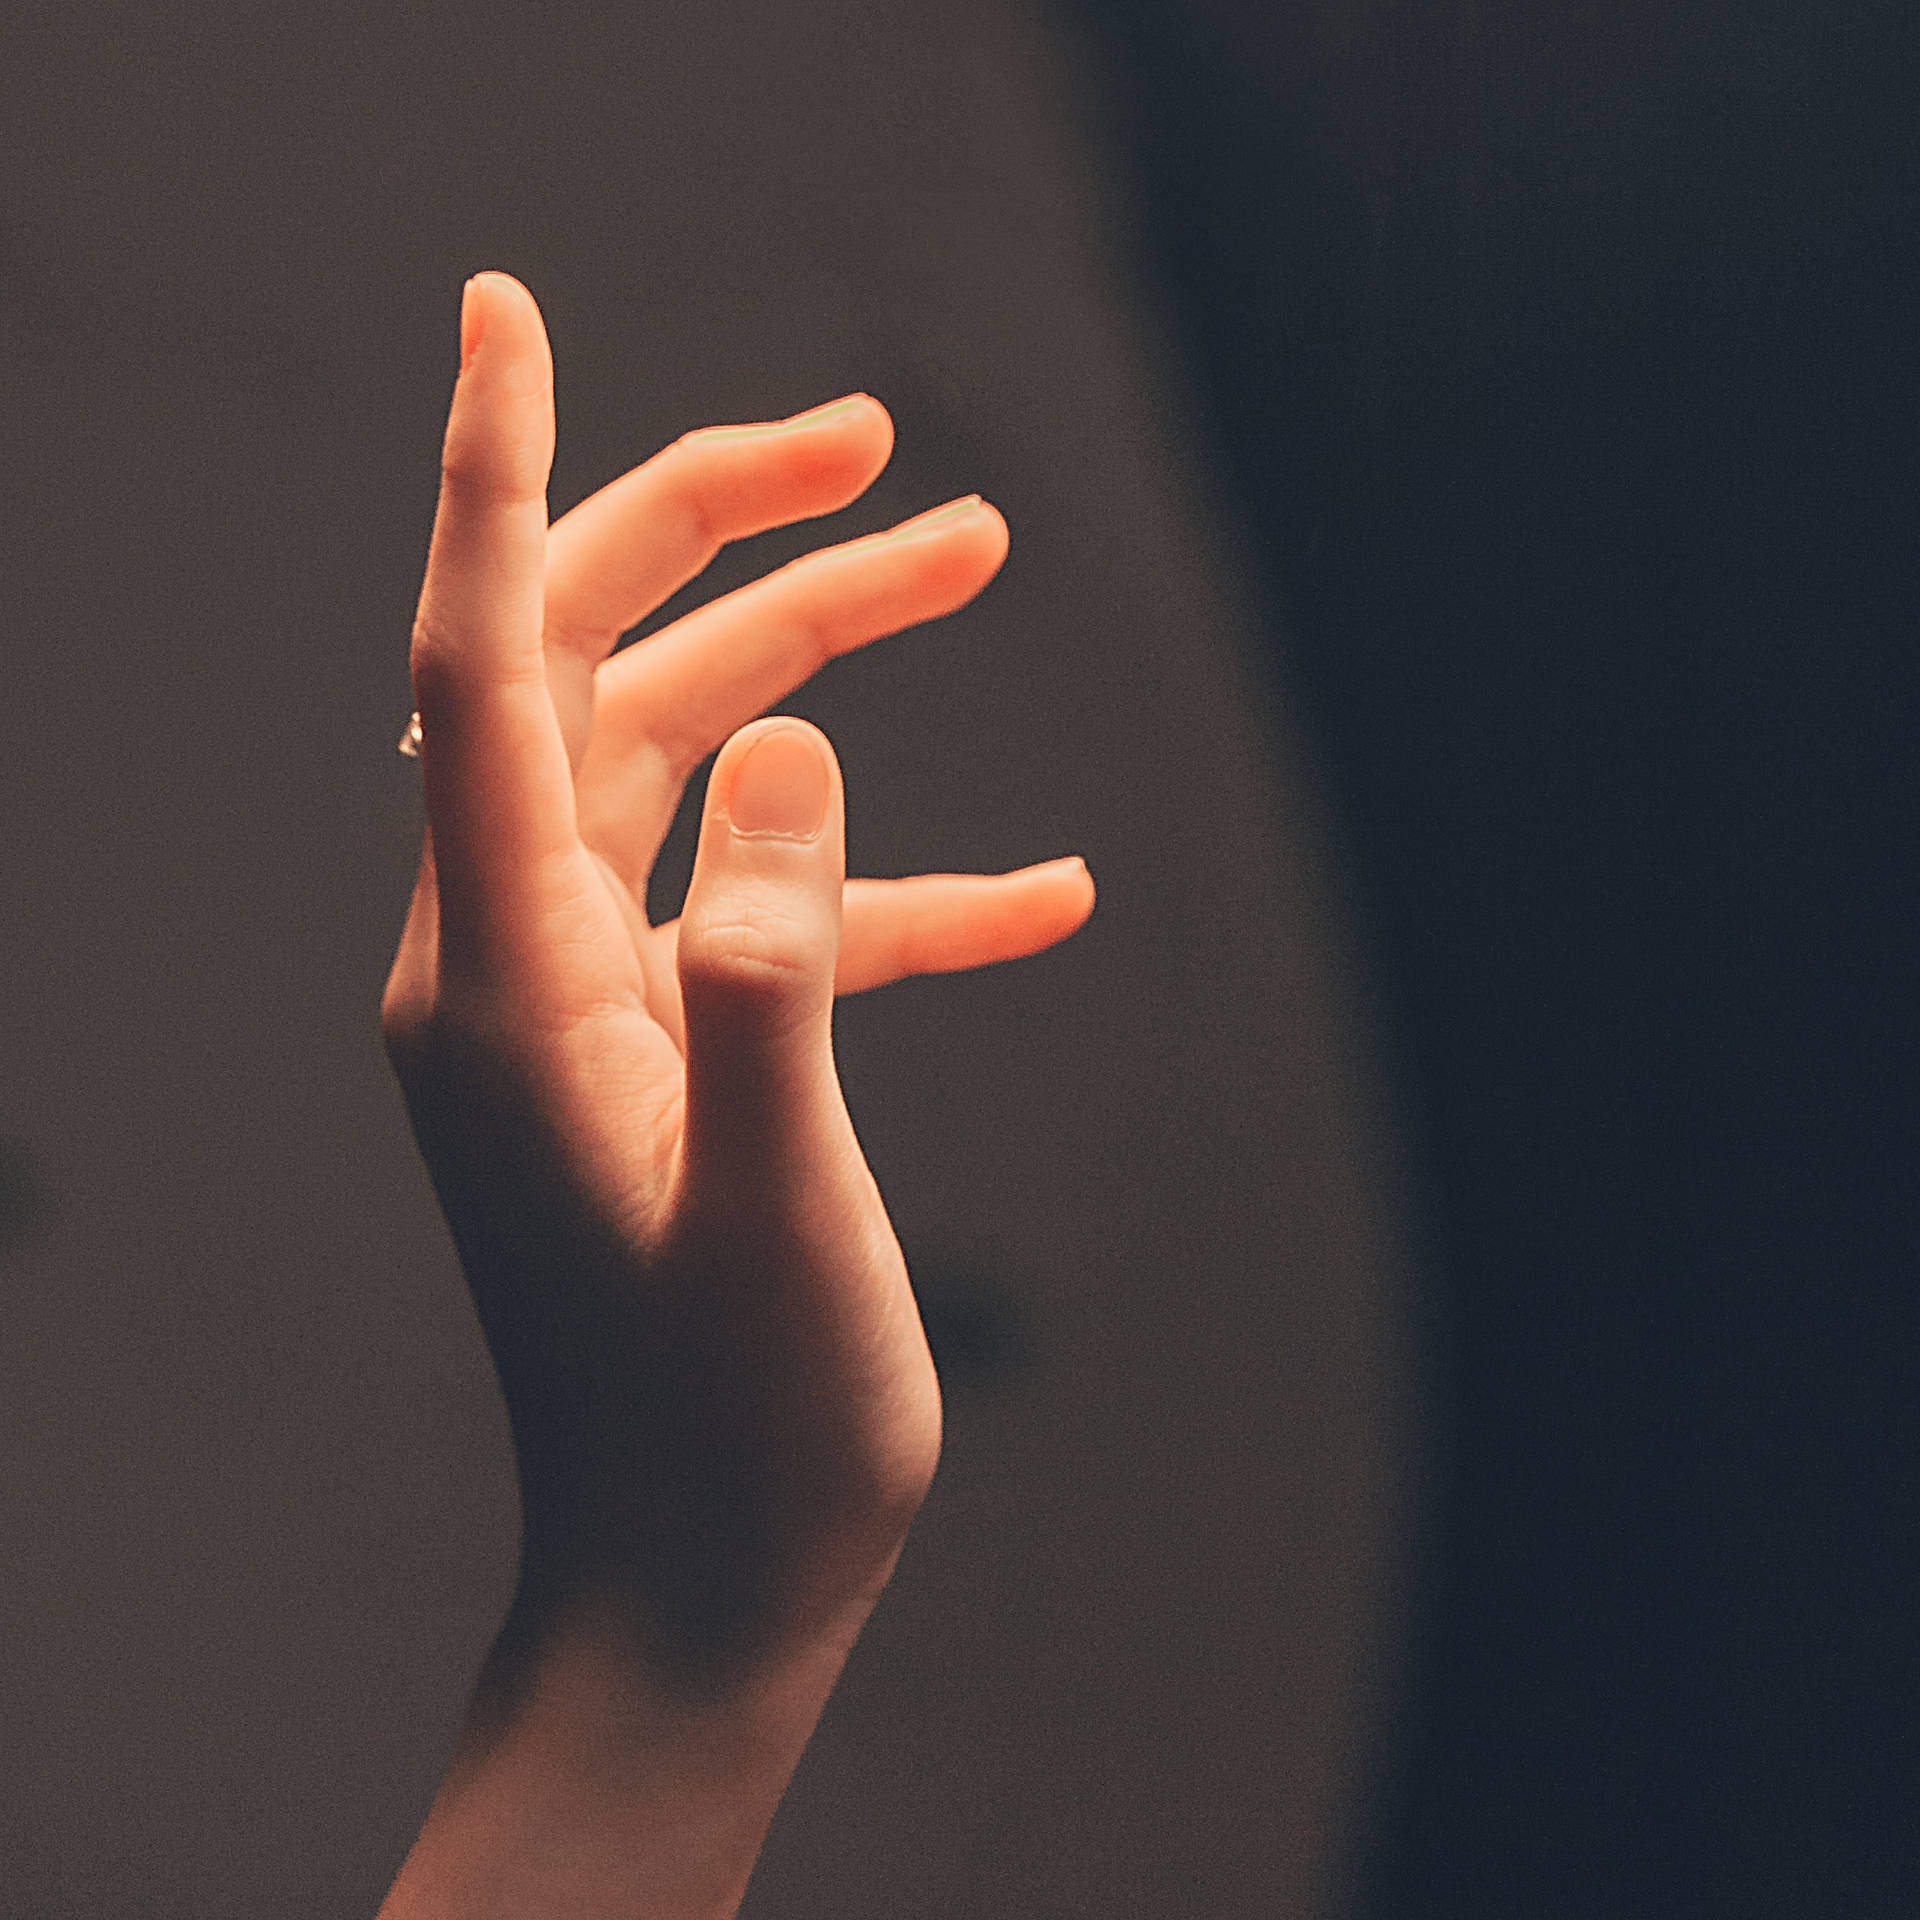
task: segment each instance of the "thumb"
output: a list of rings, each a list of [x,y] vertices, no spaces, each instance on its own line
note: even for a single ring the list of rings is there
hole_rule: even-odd
[[[722,746],[710,778],[697,854],[679,928],[677,964],[684,1011],[687,1100],[684,1174],[693,1200],[708,1199],[734,1217],[766,1207],[774,1219],[794,1220],[794,1208],[854,1143],[833,1062],[831,1032],[845,865],[843,791],[837,759],[824,733],[804,721],[782,715],[743,727]]]

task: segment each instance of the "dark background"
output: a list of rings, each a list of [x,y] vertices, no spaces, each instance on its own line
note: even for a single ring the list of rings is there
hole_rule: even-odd
[[[1221,5],[1087,7],[1139,210],[1137,234],[1274,629],[1275,658],[1328,771],[1426,1190],[1420,1265],[1447,1404],[1444,1483],[1393,1792],[1378,1812],[1372,1907],[1387,1915],[1886,1914],[1920,1912],[1920,1264],[1920,863],[1915,764],[1920,697],[1920,15],[1876,0]]]
[[[1056,956],[849,1005],[837,1030],[854,1111],[930,1307],[972,1338],[940,1487],[779,1822],[750,1905],[767,1912],[1432,1917],[1889,1916],[1920,1911],[1916,1549],[1915,613],[1920,28],[1900,6],[1463,0],[892,8],[16,6],[0,40],[6,413],[6,1102],[0,1914],[371,1913],[428,1799],[511,1564],[512,1491],[493,1386],[371,1035],[417,822],[395,735],[459,279],[481,264],[520,271],[547,305],[560,371],[559,507],[681,429],[872,388],[901,422],[897,463],[858,525],[979,485],[1009,511],[1008,577],[951,627],[837,666],[797,702],[841,747],[859,868],[998,866],[1078,847],[1103,886],[1096,922]]]

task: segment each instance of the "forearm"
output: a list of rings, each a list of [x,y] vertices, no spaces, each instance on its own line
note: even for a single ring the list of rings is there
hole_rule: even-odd
[[[803,1649],[724,1680],[661,1675],[606,1614],[582,1613],[521,1649],[505,1637],[484,1672],[456,1753],[421,1834],[381,1910],[379,1920],[716,1920],[735,1913],[776,1806],[837,1678],[859,1621],[849,1620]]]

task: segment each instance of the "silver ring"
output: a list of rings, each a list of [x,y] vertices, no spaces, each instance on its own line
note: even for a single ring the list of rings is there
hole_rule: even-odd
[[[419,759],[421,751],[422,733],[420,716],[417,710],[411,714],[407,725],[398,742],[398,752],[405,757]]]

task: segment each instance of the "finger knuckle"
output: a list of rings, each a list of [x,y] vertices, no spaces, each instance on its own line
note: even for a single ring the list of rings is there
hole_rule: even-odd
[[[648,464],[650,521],[662,546],[682,556],[680,564],[697,572],[726,544],[729,534],[716,510],[713,498],[716,458],[721,447],[712,428],[685,433]]]
[[[756,1025],[777,1024],[806,1017],[813,1009],[822,962],[810,942],[794,940],[790,930],[777,931],[750,920],[713,922],[682,933],[679,960],[680,985],[690,1018],[746,1019]]]
[[[471,511],[523,505],[544,499],[549,467],[540,435],[529,430],[487,434],[454,432],[447,436],[441,455],[441,487],[443,499],[459,510]]]
[[[805,984],[811,973],[810,958],[796,953],[761,924],[744,920],[708,924],[682,936],[680,969],[683,985],[700,992],[752,999],[777,999],[790,994]]]

